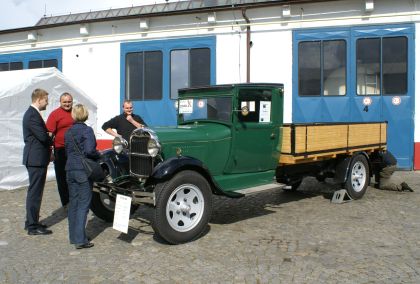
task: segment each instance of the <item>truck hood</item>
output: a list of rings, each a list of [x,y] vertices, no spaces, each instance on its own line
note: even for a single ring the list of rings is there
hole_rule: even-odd
[[[203,123],[201,124],[197,124],[183,125],[172,127],[158,127],[153,129],[157,135],[162,145],[177,143],[206,142],[231,138],[231,132],[229,127],[225,125],[216,123]]]
[[[195,158],[203,162],[213,174],[221,173],[225,165],[230,150],[231,140],[231,128],[227,125],[216,123],[195,123],[197,124],[183,125],[172,127],[158,127],[153,129],[155,132],[162,146],[162,153],[165,159],[176,156],[179,152],[183,156],[187,156]]]

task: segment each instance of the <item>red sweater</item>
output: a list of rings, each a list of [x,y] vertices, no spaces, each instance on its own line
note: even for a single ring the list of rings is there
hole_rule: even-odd
[[[71,116],[71,111],[66,111],[60,107],[51,112],[48,118],[46,124],[48,131],[53,133],[55,135],[54,146],[56,148],[64,148],[64,136],[66,131],[72,126],[74,122]]]

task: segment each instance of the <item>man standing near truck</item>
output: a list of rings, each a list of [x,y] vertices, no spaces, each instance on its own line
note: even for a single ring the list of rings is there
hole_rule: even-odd
[[[412,192],[414,191],[406,182],[402,182],[401,179],[393,175],[396,169],[397,161],[396,159],[390,151],[384,151],[378,153],[379,166],[380,170],[378,174],[379,174],[379,189],[383,190],[404,191],[408,191]]]
[[[133,103],[129,100],[125,100],[123,103],[123,113],[113,118],[106,122],[102,125],[102,129],[107,133],[115,137],[121,137],[128,141],[133,130],[138,128],[142,128],[147,126],[141,117],[133,113]],[[114,128],[116,131],[115,133]]]
[[[71,116],[72,107],[73,103],[73,98],[71,94],[64,92],[60,97],[60,106],[51,113],[48,118],[46,124],[48,131],[55,135],[54,144],[54,166],[58,190],[59,192],[61,203],[63,207],[67,205],[69,201],[69,194],[68,187],[66,179],[66,174],[65,167],[67,159],[65,151],[64,142],[64,136],[66,132],[73,124],[73,119]]]

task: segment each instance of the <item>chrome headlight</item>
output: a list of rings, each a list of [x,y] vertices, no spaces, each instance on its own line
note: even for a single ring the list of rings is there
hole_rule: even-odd
[[[119,154],[125,149],[128,147],[128,143],[124,138],[120,137],[116,137],[115,139],[114,137],[113,143],[112,143],[114,151],[118,154]]]
[[[159,152],[161,147],[159,142],[156,140],[152,138],[150,138],[147,145],[147,149],[150,156],[155,157]]]

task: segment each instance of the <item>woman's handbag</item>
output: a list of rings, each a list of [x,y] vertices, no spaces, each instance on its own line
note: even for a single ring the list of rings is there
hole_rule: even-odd
[[[73,133],[70,133],[72,137],[74,145],[81,157],[82,164],[88,177],[91,181],[98,182],[102,181],[104,180],[106,176],[99,162],[93,160],[84,156],[80,150],[74,138]]]

